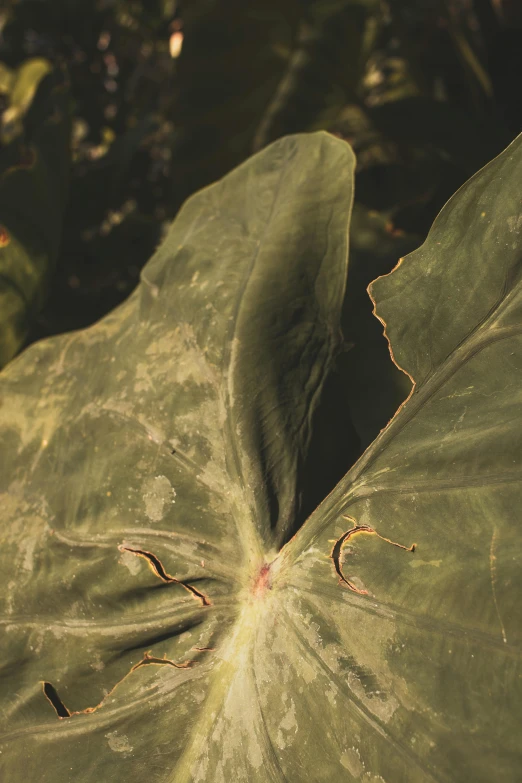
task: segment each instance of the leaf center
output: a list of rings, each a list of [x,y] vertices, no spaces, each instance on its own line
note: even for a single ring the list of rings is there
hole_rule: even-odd
[[[260,568],[254,581],[252,590],[254,597],[261,598],[267,591],[272,589],[272,583],[270,569],[271,571],[271,564],[265,562]]]

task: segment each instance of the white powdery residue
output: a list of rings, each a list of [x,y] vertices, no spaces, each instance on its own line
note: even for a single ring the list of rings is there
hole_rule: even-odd
[[[119,562],[126,567],[127,567],[131,574],[133,576],[137,575],[142,568],[142,559],[139,557],[137,557],[129,551],[123,550],[120,555]]]
[[[128,739],[124,734],[120,734],[116,731],[106,733],[105,737],[107,738],[109,746],[113,751],[120,753],[126,753],[131,752],[133,748]]]
[[[203,469],[199,472],[199,479],[210,489],[218,493],[221,498],[227,489],[226,476],[222,466],[217,463],[213,458],[210,458]]]
[[[148,365],[144,363],[141,363],[136,366],[135,376],[136,380],[134,387],[135,392],[139,393],[153,388],[153,384],[150,377],[150,373]]]
[[[346,749],[341,756],[340,761],[341,765],[347,770],[348,770],[353,777],[359,778],[364,770],[364,765],[361,761],[359,751],[355,748]]]
[[[14,602],[14,591],[16,587],[16,580],[10,580],[7,586],[7,599],[6,614],[13,614]]]
[[[297,724],[296,715],[295,705],[292,699],[290,699],[290,706],[280,724],[281,728],[285,729],[287,731],[292,731],[297,732],[298,728]]]
[[[303,658],[299,663],[298,673],[302,678],[305,682],[308,685],[317,678],[317,671],[315,667]]]
[[[277,733],[276,738],[275,740],[277,745],[280,750],[284,750],[286,748],[286,744],[284,736],[281,730],[279,729]]]
[[[31,572],[33,571],[34,561],[34,552],[37,541],[37,537],[30,537],[21,544],[20,548],[24,555],[24,558],[22,564],[24,570]]]
[[[103,670],[105,668],[105,664],[98,655],[94,661],[90,664],[91,668],[98,672]]]
[[[205,747],[202,752],[202,753],[194,764],[191,771],[193,783],[202,783],[207,780],[207,772],[209,764],[209,754],[208,747]]]
[[[41,631],[36,634],[34,647],[34,651],[35,655],[39,656],[41,652],[43,647],[44,641],[44,632]]]
[[[162,520],[170,504],[175,502],[175,491],[167,477],[162,474],[153,478],[147,478],[142,484],[143,498],[145,505],[145,512],[147,516],[151,521],[156,522]]]
[[[233,408],[234,404],[234,377],[235,367],[237,360],[240,343],[238,338],[234,337],[231,344],[230,359],[227,374],[228,400],[230,407]]]
[[[328,700],[331,707],[334,708],[336,707],[336,692],[334,689],[330,689],[326,691],[326,695]]]
[[[297,733],[298,729],[295,706],[293,701],[290,697],[290,706],[287,710],[283,718],[280,722],[278,732],[276,738],[276,743],[280,749],[284,749],[287,745],[288,732]]]
[[[264,761],[263,749],[259,727],[258,698],[252,672],[251,645],[253,628],[250,624],[252,618],[245,609],[239,621],[235,633],[230,640],[224,658],[231,662],[235,670],[230,682],[227,693],[224,699],[219,719],[215,723],[210,739],[210,748],[212,753],[219,749],[219,761],[213,773],[213,781],[222,780],[227,782],[233,780],[232,771],[238,769],[238,760],[245,759],[254,772],[253,777],[258,778],[257,772],[262,768]],[[248,780],[247,774],[235,776],[238,781]]]

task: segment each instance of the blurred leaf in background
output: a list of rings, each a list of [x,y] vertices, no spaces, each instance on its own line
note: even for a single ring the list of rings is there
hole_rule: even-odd
[[[45,57],[54,64],[66,64],[70,77],[73,106],[71,183],[60,256],[48,302],[30,336],[30,341],[46,335],[82,327],[96,320],[119,303],[136,284],[141,267],[159,241],[165,222],[171,215],[167,208],[171,178],[170,161],[171,154],[173,82],[176,63],[169,50],[169,39],[176,16],[175,4],[167,2],[128,3],[114,2],[24,0],[11,3],[4,15],[0,56],[9,67],[15,67],[27,57],[37,55]]]
[[[11,69],[0,63],[0,99],[3,105],[0,120],[0,366],[6,364],[22,346],[31,324],[42,305],[54,269],[61,237],[63,216],[67,193],[69,166],[70,115],[66,74],[41,57],[26,60],[18,69]]]

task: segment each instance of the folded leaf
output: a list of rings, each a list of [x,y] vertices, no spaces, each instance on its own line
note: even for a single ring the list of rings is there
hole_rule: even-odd
[[[310,438],[310,422],[341,335],[339,325],[345,283],[354,158],[347,144],[323,133],[283,139],[186,203],[162,247],[144,270],[141,285],[127,302],[91,329],[37,343],[5,369],[1,383],[2,564],[6,589],[2,659],[7,734],[2,748],[7,777],[28,776],[44,780],[141,779],[150,770],[156,753],[169,753],[161,762],[163,778],[181,780],[198,761],[213,707],[226,698],[230,674],[238,638],[252,639],[238,618],[252,616],[256,592],[264,593],[265,563],[293,533],[302,488],[299,482]],[[122,706],[136,729],[123,728],[118,717]],[[60,722],[57,716],[80,713]]]

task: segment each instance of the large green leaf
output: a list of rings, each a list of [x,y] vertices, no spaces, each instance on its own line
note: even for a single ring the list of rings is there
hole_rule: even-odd
[[[141,286],[125,304],[92,329],[36,344],[5,370],[2,391],[2,511],[5,540],[8,632],[3,635],[8,730],[20,737],[32,726],[32,752],[23,759],[12,735],[4,756],[8,777],[70,778],[70,759],[61,742],[81,743],[75,772],[85,779],[129,779],[131,771],[120,766],[127,757],[136,780],[154,763],[152,756],[168,749],[167,776],[188,776],[192,762],[180,760],[183,751],[197,759],[199,743],[206,735],[211,703],[225,696],[229,679],[215,664],[234,653],[236,637],[246,634],[239,619],[251,610],[251,582],[256,580],[268,552],[273,553],[293,534],[301,493],[299,476],[304,467],[313,411],[340,338],[339,320],[345,282],[353,161],[349,146],[325,134],[281,141],[187,203],[166,240],[144,271]],[[78,719],[61,723],[42,693],[41,679],[52,682],[71,711],[92,707],[149,652],[177,663],[198,662],[186,668],[144,666],[137,677],[129,676],[115,691],[117,713],[124,698],[137,732],[145,716],[152,718],[141,739],[141,761],[127,754],[132,731],[112,723],[112,697],[83,724],[82,736],[68,733]],[[151,572],[137,550],[159,557],[166,572],[194,587],[201,596]]]
[[[415,382],[413,393],[401,410],[283,552],[294,594],[286,609],[303,641],[302,655],[315,660],[325,674],[321,688],[327,689],[345,715],[327,714],[340,749],[348,747],[349,765],[354,777],[365,769],[387,780],[516,781],[520,775],[522,698],[519,667],[522,636],[518,608],[522,597],[521,542],[516,519],[520,503],[521,407],[521,214],[519,189],[522,167],[521,137],[459,190],[438,217],[424,245],[404,259],[393,272],[370,285],[378,316],[385,324],[395,359]],[[340,584],[320,558],[330,550]],[[314,634],[295,621],[308,616]]]
[[[515,317],[520,218],[514,193],[522,156],[519,141],[470,181],[444,209],[424,246],[371,288],[399,361],[417,382],[412,396],[341,483],[292,538],[310,418],[336,344],[344,280],[353,160],[346,145],[323,134],[283,139],[186,204],[162,247],[143,272],[142,285],[125,304],[90,330],[36,344],[3,371],[0,430],[4,442],[1,563],[8,596],[4,615],[2,772],[7,780],[92,781],[279,781],[516,781],[519,768],[520,686],[517,679],[520,638],[516,615],[521,589],[516,519],[517,445],[514,412],[520,356],[513,347],[521,327]]]

